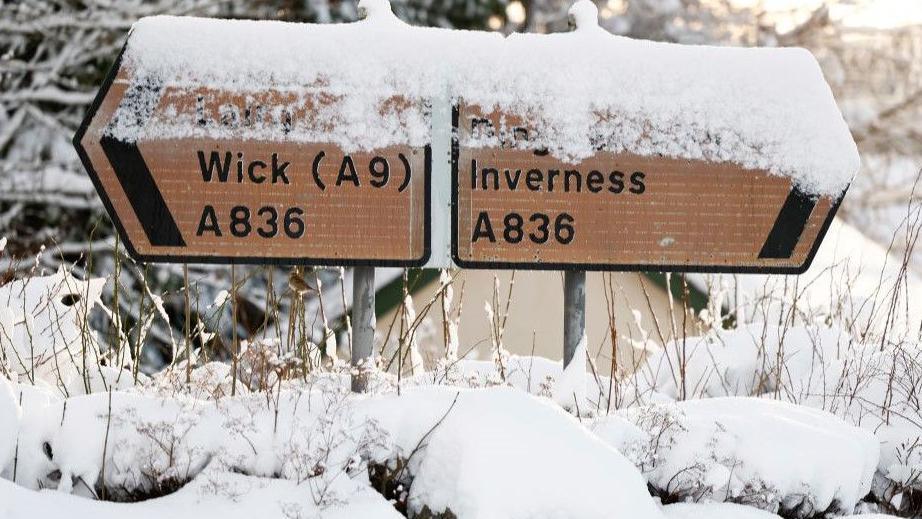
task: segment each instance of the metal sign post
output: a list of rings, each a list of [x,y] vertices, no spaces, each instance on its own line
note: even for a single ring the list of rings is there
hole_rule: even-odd
[[[564,271],[564,336],[563,365],[565,369],[574,358],[577,347],[585,332],[585,289],[586,271]],[[577,359],[577,361],[585,362],[585,359]]]
[[[351,364],[352,368],[351,381],[352,392],[366,392],[368,381],[368,376],[374,361],[375,305],[375,269],[371,267],[354,267],[353,272],[353,286]]]

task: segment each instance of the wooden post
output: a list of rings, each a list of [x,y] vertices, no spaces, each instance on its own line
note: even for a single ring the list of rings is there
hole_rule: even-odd
[[[564,335],[563,364],[565,369],[573,359],[577,347],[585,331],[585,281],[586,275],[585,271],[565,271],[564,276]]]
[[[374,280],[375,272],[373,267],[354,267],[353,272],[352,329],[351,352],[351,362],[353,371],[351,381],[352,392],[363,392],[367,390],[368,373],[372,366],[374,353],[375,311],[375,295]]]

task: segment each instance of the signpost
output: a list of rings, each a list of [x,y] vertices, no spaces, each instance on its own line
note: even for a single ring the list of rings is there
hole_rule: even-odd
[[[118,59],[73,142],[130,255],[143,262],[257,263],[353,266],[353,390],[363,391],[373,350],[374,266],[543,269],[565,271],[564,362],[569,363],[585,330],[585,270],[716,272],[801,274],[809,267],[844,193],[810,196],[789,177],[739,166],[752,154],[785,172],[761,153],[798,157],[798,172],[814,180],[858,165],[856,149],[827,90],[815,62],[796,51],[750,54],[755,61],[741,61],[737,51],[715,60],[719,49],[636,45],[625,39],[608,39],[597,23],[594,4],[580,1],[571,12],[582,40],[611,49],[612,62],[581,61],[577,68],[562,51],[547,54],[580,74],[587,89],[574,99],[622,142],[608,145],[602,135],[558,136],[558,141],[592,141],[596,153],[577,160],[564,160],[542,147],[535,116],[464,102],[464,88],[473,88],[471,98],[492,91],[486,62],[516,63],[552,49],[534,38],[502,39],[491,35],[410,28],[379,6],[369,23],[321,29],[307,25],[259,26],[258,22],[232,22],[243,31],[226,52],[215,48],[231,22],[193,19],[152,19],[137,23],[131,37],[143,40],[128,58],[140,72]],[[628,104],[636,120],[673,98],[655,91],[669,77],[672,85],[698,80],[699,71],[682,67],[677,59],[690,53],[710,70],[736,73],[731,84],[701,82],[697,96],[706,102],[675,101],[672,112],[709,115],[700,127],[684,118],[674,134],[668,121],[656,136],[643,135],[646,122],[624,129],[612,114],[628,105],[597,106],[603,93],[625,87],[619,77],[632,77],[632,86],[651,89]],[[512,66],[516,88],[541,80],[544,70]],[[799,66],[801,82],[760,81],[790,66]],[[696,140],[687,155],[719,157],[714,161],[667,157],[664,150],[685,149],[683,140]],[[740,124],[736,116],[761,98],[763,105],[752,124]],[[306,48],[304,57],[261,52],[263,39],[268,49]],[[620,151],[642,137],[650,137],[643,156]],[[793,114],[814,120],[826,117],[832,126],[798,125]],[[174,25],[185,27],[177,45],[162,35]],[[814,142],[823,144],[823,160],[812,160]],[[441,49],[463,48],[480,57],[446,53]],[[570,104],[550,109],[554,116],[569,115]],[[399,133],[408,120],[412,129],[413,139]],[[651,61],[661,66],[636,66]]]

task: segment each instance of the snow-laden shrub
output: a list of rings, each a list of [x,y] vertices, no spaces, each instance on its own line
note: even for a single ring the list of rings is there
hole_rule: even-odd
[[[922,381],[922,348],[910,341],[894,342],[867,337],[859,340],[838,329],[824,326],[792,327],[782,324],[756,323],[729,330],[718,330],[701,337],[691,337],[674,341],[648,360],[633,378],[622,383],[621,387],[636,387],[640,393],[653,396],[658,392],[677,399],[729,396],[761,396],[800,404],[830,412],[849,423],[873,433],[880,443],[880,460],[873,490],[877,500],[893,511],[919,513],[917,493],[922,492],[922,403],[918,397]]]
[[[0,365],[7,364],[13,375],[32,384],[44,384],[55,387],[68,394],[79,394],[101,389],[108,386],[102,382],[110,373],[100,365],[100,341],[88,323],[88,314],[99,302],[105,279],[78,280],[65,270],[61,269],[51,276],[35,277],[14,280],[0,287]]]
[[[850,512],[870,490],[878,459],[878,443],[870,433],[847,424],[831,414],[798,405],[757,398],[715,398],[633,408],[599,421],[593,428],[601,438],[620,450],[640,468],[652,486],[666,501],[705,500],[738,502],[792,517],[806,517],[829,510]]]
[[[408,476],[408,501],[410,516],[428,509],[434,516],[451,511],[453,517],[468,519],[495,518],[516,519],[577,517],[582,519],[620,517],[636,519],[659,518],[661,513],[649,496],[644,479],[622,455],[602,442],[551,401],[530,396],[518,390],[506,387],[472,390],[443,387],[419,387],[407,391],[400,395],[367,400],[362,406],[391,436],[394,451],[381,453],[386,460],[404,460]]]
[[[451,513],[464,518],[609,517],[612,510],[621,510],[634,519],[657,519],[662,516],[647,491],[643,476],[623,457],[551,402],[508,387],[472,390],[433,386],[405,390],[402,395],[361,396],[348,393],[346,384],[320,383],[312,390],[283,389],[275,394],[251,393],[235,397],[196,399],[180,393],[166,397],[115,391],[62,399],[31,389],[24,394],[23,432],[30,440],[21,444],[20,473],[16,483],[34,488],[52,487],[62,491],[114,500],[137,500],[191,487],[200,489],[217,474],[233,472],[251,477],[253,481],[282,479],[298,485],[315,506],[328,511],[349,503],[370,488],[368,464],[391,466],[400,463],[410,513]],[[353,482],[345,491],[341,481]]]
[[[189,370],[187,380],[187,363],[184,361],[167,368],[152,376],[146,387],[161,396],[169,396],[181,393],[193,398],[202,400],[213,399],[218,399],[236,394],[245,394],[250,392],[247,386],[243,381],[239,381],[236,388],[233,388],[232,370],[231,365],[221,362],[209,362]]]
[[[60,473],[59,490],[71,492],[80,484],[109,499],[134,500],[139,496],[159,495],[181,487],[209,467],[253,476],[281,478],[304,484],[319,504],[335,504],[339,499],[331,491],[332,481],[347,474],[361,473],[366,446],[381,440],[375,435],[380,432],[369,422],[356,420],[341,391],[283,391],[271,398],[264,395],[248,394],[232,398],[199,400],[179,394],[168,397],[154,397],[122,392],[100,393],[68,399],[63,417],[49,444],[55,469]]]
[[[690,337],[674,340],[649,358],[637,372],[638,385],[649,390],[654,389],[673,398],[689,399],[705,397],[734,396],[755,396],[767,393],[784,394],[795,394],[823,379],[827,360],[833,360],[838,352],[847,351],[851,342],[847,335],[834,328],[818,327],[792,327],[776,323],[756,323],[729,330],[717,330],[700,337]]]
[[[905,514],[922,513],[922,401],[918,398],[922,384],[922,348],[912,343],[898,344],[866,345],[845,350],[824,359],[822,375],[803,382],[798,393],[784,394],[783,398],[832,412],[846,421],[873,433],[879,441],[881,453],[876,481],[873,490],[877,499],[888,510]]]

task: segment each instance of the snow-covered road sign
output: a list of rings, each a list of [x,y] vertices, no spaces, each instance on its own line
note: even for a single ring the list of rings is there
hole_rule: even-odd
[[[535,136],[535,128],[512,112],[488,111],[461,102],[453,114],[455,140],[452,157],[452,254],[455,264],[467,268],[514,268],[604,270],[659,270],[725,272],[803,273],[809,266],[843,196],[812,196],[800,190],[788,177],[740,167],[730,162],[719,163],[606,151],[605,141],[599,139],[594,156],[569,162],[528,144]]]
[[[350,152],[324,138],[323,125],[333,124],[323,114],[343,99],[320,90],[279,83],[275,89],[218,88],[149,79],[133,73],[119,57],[73,142],[130,254],[141,261],[232,263],[284,263],[391,266],[419,266],[429,258],[430,146],[391,145],[367,152]],[[395,111],[410,102],[395,98]],[[321,128],[313,141],[308,131],[313,127]],[[290,134],[292,127],[300,128],[298,138]]]
[[[134,23],[125,50],[76,137],[77,149],[130,252],[143,261],[260,262],[488,268],[711,271],[800,273],[808,267],[860,162],[855,144],[815,58],[803,49],[751,49],[659,44],[612,36],[597,25],[592,4],[583,2],[574,32],[563,34],[502,34],[412,27],[395,18],[383,2],[363,21],[340,24],[304,24],[157,16]]]

